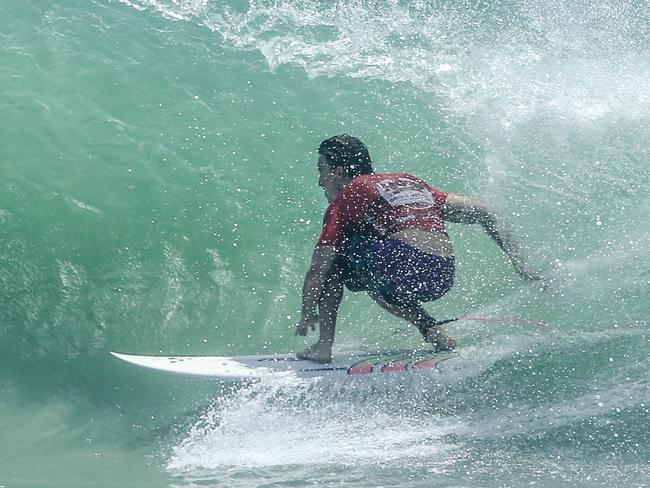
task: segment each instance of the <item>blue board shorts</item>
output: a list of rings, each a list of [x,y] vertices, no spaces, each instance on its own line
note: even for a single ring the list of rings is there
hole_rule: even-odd
[[[369,239],[354,234],[348,237],[340,250],[336,260],[336,265],[342,277],[343,282],[350,291],[363,291],[378,293],[388,302],[399,305],[405,305],[434,300],[441,297],[452,287],[455,261],[453,256],[439,256],[426,253],[401,241],[394,239],[381,240]]]

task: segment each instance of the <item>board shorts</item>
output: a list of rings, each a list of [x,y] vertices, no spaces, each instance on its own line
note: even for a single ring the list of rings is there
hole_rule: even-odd
[[[380,240],[368,239],[356,234],[347,237],[338,254],[335,263],[345,285],[351,292],[364,291],[378,294],[388,302],[399,305],[409,305],[434,300],[445,294],[453,286],[454,266],[454,257],[428,254],[399,240],[394,239]]]

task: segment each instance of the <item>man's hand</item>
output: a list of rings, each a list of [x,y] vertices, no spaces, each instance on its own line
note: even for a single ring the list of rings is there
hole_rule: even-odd
[[[296,327],[296,335],[302,336],[306,336],[309,328],[311,328],[311,330],[315,330],[315,326],[319,319],[317,314],[316,313],[312,314],[303,314],[299,323]]]
[[[489,235],[509,257],[517,272],[521,277],[533,281],[541,281],[543,287],[547,287],[544,278],[536,272],[529,269],[522,257],[519,246],[506,225],[497,226],[497,215],[481,201],[457,195],[448,194],[445,205],[445,220],[457,223],[472,224],[480,224]]]
[[[542,276],[535,272],[530,270],[527,266],[516,263],[514,263],[515,268],[518,274],[522,277],[529,280],[534,281],[544,281]]]
[[[515,265],[516,270],[521,277],[528,280],[537,282],[540,286],[540,291],[544,291],[550,288],[550,283],[547,278],[542,276],[536,272],[530,270],[528,267],[520,265]]]

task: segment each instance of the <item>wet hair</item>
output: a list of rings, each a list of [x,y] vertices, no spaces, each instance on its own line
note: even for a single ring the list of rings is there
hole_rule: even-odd
[[[358,138],[345,134],[334,136],[322,141],[318,149],[319,154],[325,156],[329,165],[335,168],[340,166],[344,168],[349,177],[355,178],[361,174],[373,174],[372,162],[367,147]]]

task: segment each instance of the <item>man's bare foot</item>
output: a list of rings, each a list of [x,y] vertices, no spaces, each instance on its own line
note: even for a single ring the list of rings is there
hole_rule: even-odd
[[[450,351],[456,348],[456,344],[455,340],[441,332],[440,328],[433,326],[427,331],[427,335],[426,340],[432,344],[435,351],[437,352]]]
[[[332,349],[330,344],[329,346],[322,344],[320,341],[301,352],[295,355],[300,359],[305,359],[314,361],[322,363],[328,363],[332,361]]]

